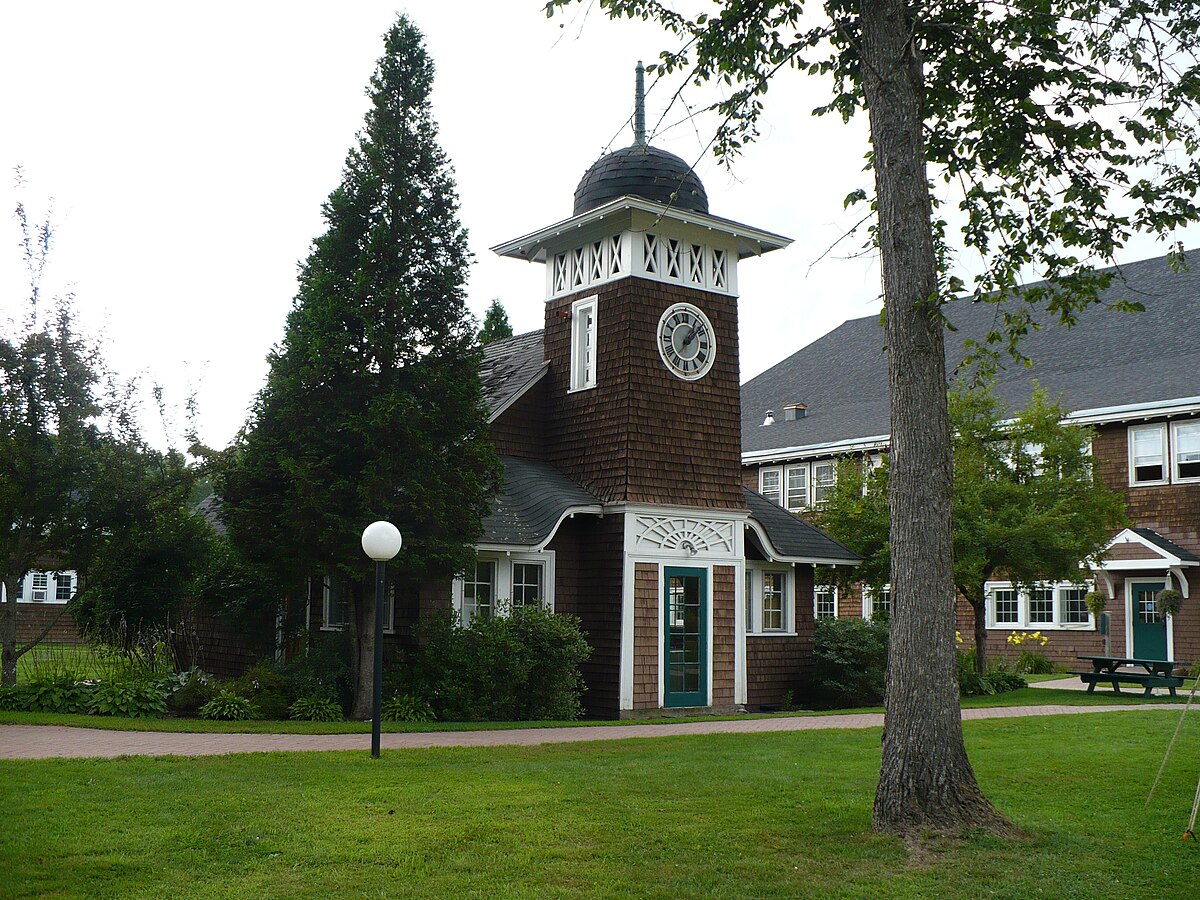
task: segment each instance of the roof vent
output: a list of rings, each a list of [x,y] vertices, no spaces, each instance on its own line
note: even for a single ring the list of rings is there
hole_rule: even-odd
[[[807,408],[806,404],[799,403],[784,407],[784,421],[794,421],[806,417]]]
[[[769,426],[774,424],[776,420],[775,419],[773,410],[766,410],[766,416],[761,426]]]

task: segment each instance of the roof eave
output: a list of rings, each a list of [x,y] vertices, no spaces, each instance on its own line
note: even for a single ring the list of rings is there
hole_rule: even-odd
[[[549,367],[549,362],[543,361],[541,368],[532,376],[515,392],[511,394],[498,406],[490,412],[488,420],[489,425],[493,423],[529,391],[535,385],[544,377]]]

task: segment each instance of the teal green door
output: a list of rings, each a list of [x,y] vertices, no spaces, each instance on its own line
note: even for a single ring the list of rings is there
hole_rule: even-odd
[[[664,569],[664,706],[669,707],[707,706],[707,647],[706,643],[707,607],[707,573],[705,569],[668,567]]]
[[[1132,587],[1133,653],[1134,658],[1162,660],[1167,660],[1167,637],[1165,617],[1157,610],[1156,601],[1158,592],[1163,589],[1161,584],[1144,584],[1134,583]]]

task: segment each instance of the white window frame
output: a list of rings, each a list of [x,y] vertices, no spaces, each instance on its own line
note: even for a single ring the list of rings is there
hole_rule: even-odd
[[[1169,453],[1171,462],[1170,467],[1173,482],[1186,484],[1200,482],[1200,475],[1194,476],[1182,476],[1179,471],[1180,460],[1179,455],[1180,440],[1179,433],[1183,428],[1196,429],[1200,438],[1200,419],[1193,419],[1171,422]]]
[[[322,580],[322,623],[319,630],[329,632],[343,632],[348,625],[348,621],[334,623],[330,621],[330,612],[334,605],[333,579],[329,576],[324,576]],[[395,634],[395,582],[388,582],[385,598],[385,607],[383,629],[384,634]],[[348,617],[351,612],[347,600],[346,609]],[[369,601],[374,602],[373,592]]]
[[[591,389],[597,386],[598,350],[597,346],[598,330],[598,295],[593,295],[573,302],[571,309],[571,367],[569,392],[573,392]]]
[[[806,509],[810,506],[812,496],[811,473],[807,463],[789,465],[784,467],[783,488],[783,503],[790,512],[797,512]],[[803,486],[802,490],[803,502],[793,502],[791,486],[793,473],[803,475]]]
[[[783,504],[784,488],[783,466],[772,466],[759,468],[759,493],[765,498],[779,505]],[[768,475],[774,476],[777,487],[768,494],[767,481]]]
[[[828,618],[837,619],[839,616],[839,592],[836,586],[830,585],[814,585],[812,603],[814,620]],[[832,615],[828,616],[820,615],[818,608],[818,595],[823,593],[830,593],[832,596]]]
[[[874,620],[876,613],[876,592],[865,584],[862,589],[863,603],[863,619]],[[894,608],[892,605],[891,588],[891,584],[886,584],[880,589],[880,593],[888,595],[888,615],[892,616]]]
[[[825,503],[826,496],[818,496],[818,492],[825,494],[835,488],[837,481],[837,459],[813,461],[810,479],[810,504],[815,507]],[[828,469],[830,476],[828,481],[822,481],[818,476],[818,469]]]
[[[1033,598],[1027,588],[1019,588],[1007,581],[992,581],[985,584],[986,604],[986,626],[989,630],[1012,631],[1094,631],[1096,627],[1095,617],[1088,610],[1086,622],[1066,622],[1063,613],[1066,592],[1072,589],[1081,588],[1086,592],[1092,590],[1092,586],[1085,582],[1046,582],[1035,585],[1034,590],[1051,591],[1051,621],[1034,621],[1031,612],[1031,602]],[[996,594],[1000,591],[1014,593],[1017,606],[1016,621],[997,622],[996,609]]]
[[[508,616],[512,610],[513,568],[515,564],[538,565],[542,568],[542,606],[549,611],[554,611],[555,551],[531,552],[508,552],[482,551],[477,554],[477,563],[495,563],[495,574],[492,616]],[[452,584],[452,605],[464,627],[472,623],[464,604],[464,580],[461,575],[454,578]]]
[[[1158,424],[1130,426],[1128,430],[1128,473],[1130,486],[1139,487],[1144,486],[1163,485],[1169,483],[1169,476],[1171,471],[1170,456],[1167,437],[1167,423],[1156,423]],[[1159,436],[1159,442],[1161,454],[1161,464],[1162,478],[1156,479],[1138,480],[1136,476],[1135,443],[1137,434],[1146,432],[1157,432]]]
[[[746,568],[746,622],[747,634],[758,636],[795,636],[795,575],[793,567],[762,562],[748,562]],[[764,627],[764,575],[769,574],[783,576],[782,614],[782,627],[777,629],[768,629]]]

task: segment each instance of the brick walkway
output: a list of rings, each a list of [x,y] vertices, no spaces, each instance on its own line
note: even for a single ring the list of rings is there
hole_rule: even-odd
[[[313,735],[259,734],[197,734],[117,731],[55,726],[0,725],[0,759],[85,758],[107,758],[131,755],[165,755],[196,756],[287,751],[370,750],[370,734]],[[661,722],[646,724],[577,727],[383,734],[381,739],[384,750],[429,748],[543,744],[702,734],[776,732],[827,729],[863,729],[883,726],[883,714],[865,713],[682,723]],[[1147,704],[1135,706],[1052,706],[963,709],[964,720],[1153,710],[1180,710],[1179,705]]]

